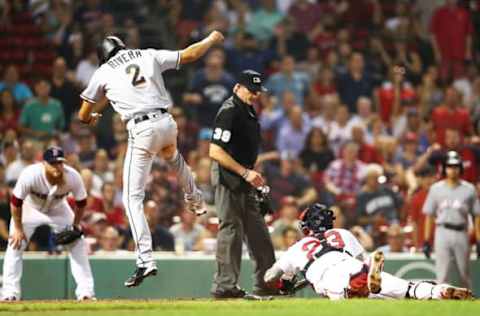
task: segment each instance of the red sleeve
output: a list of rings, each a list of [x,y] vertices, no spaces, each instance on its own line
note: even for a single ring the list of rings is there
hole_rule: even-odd
[[[465,110],[464,117],[464,135],[472,135],[473,131],[473,127],[469,113],[466,111]]]
[[[21,207],[23,203],[23,200],[18,198],[13,194],[12,193],[11,200],[11,204],[15,206],[16,207]]]
[[[75,201],[76,205],[78,208],[82,208],[86,206],[87,202],[87,200],[85,199],[79,201]]]
[[[466,35],[471,35],[473,33],[474,29],[473,30],[473,25],[470,13],[467,10],[466,12],[466,24],[467,22],[466,29]]]
[[[439,114],[440,108],[438,107],[434,109],[431,114],[431,119],[434,128],[437,128],[439,123]]]
[[[431,18],[429,29],[430,33],[436,35],[438,21],[438,15],[439,9],[437,9],[434,13],[432,17]]]

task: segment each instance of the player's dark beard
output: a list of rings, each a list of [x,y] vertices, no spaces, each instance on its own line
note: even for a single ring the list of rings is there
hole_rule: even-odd
[[[63,183],[64,181],[64,177],[63,172],[56,170],[51,170],[45,174],[49,183],[53,185],[59,185]]]

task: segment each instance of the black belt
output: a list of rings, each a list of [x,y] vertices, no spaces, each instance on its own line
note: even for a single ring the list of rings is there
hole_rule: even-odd
[[[305,275],[312,264],[319,258],[327,253],[334,251],[345,253],[353,257],[351,253],[343,249],[333,247],[326,244],[322,243],[322,249],[314,254],[312,259],[309,260],[301,272]]]
[[[135,117],[134,119],[134,123],[137,124],[144,121],[149,120],[149,119],[157,117],[154,112],[151,114],[146,114],[139,116]],[[167,113],[167,110],[163,108],[158,109],[154,110],[157,111],[161,112],[161,114],[163,114]]]
[[[437,226],[443,227],[447,229],[458,231],[465,231],[467,227],[465,224],[457,224],[441,223],[442,224],[437,224]]]
[[[45,200],[49,197],[48,196],[47,194],[43,194],[35,192],[31,192],[32,194],[33,195],[43,200]],[[68,193],[64,193],[66,194],[56,195],[54,195],[53,198],[56,199],[62,199],[67,196],[68,196]]]

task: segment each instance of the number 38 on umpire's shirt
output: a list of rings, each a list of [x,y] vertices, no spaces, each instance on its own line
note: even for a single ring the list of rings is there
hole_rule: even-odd
[[[254,107],[242,102],[235,94],[223,103],[215,119],[212,138],[212,143],[218,145],[233,157],[240,164],[247,168],[253,168],[257,158],[261,139],[259,122]]]

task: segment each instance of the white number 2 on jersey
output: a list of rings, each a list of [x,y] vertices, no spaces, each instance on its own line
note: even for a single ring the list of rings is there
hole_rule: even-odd
[[[228,130],[223,130],[220,128],[215,128],[213,136],[213,139],[217,140],[221,140],[222,142],[227,143],[230,141],[231,137],[231,132]]]

